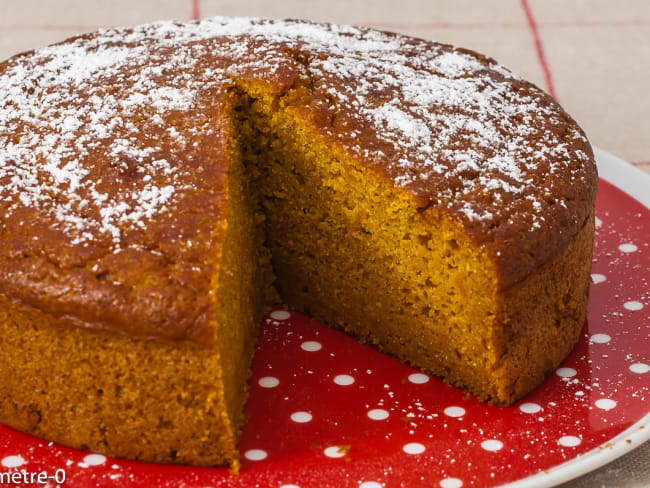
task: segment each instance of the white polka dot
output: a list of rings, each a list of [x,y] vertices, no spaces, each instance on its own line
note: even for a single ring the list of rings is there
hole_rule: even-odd
[[[367,415],[370,419],[377,420],[384,420],[389,417],[389,412],[383,409],[373,409],[369,411],[368,411]]]
[[[629,301],[624,304],[624,308],[631,311],[637,311],[642,309],[644,305],[640,302],[636,301]]]
[[[590,275],[594,284],[598,284],[603,282],[606,281],[606,277],[602,274],[599,274],[595,273]]]
[[[344,457],[346,453],[344,449],[343,449],[338,446],[333,446],[329,447],[324,450],[324,454],[328,457],[333,458],[337,458]]]
[[[562,436],[558,441],[558,442],[561,446],[568,447],[573,447],[578,446],[581,442],[580,438],[579,438],[575,436]]]
[[[280,382],[278,378],[270,376],[266,376],[259,379],[258,382],[259,385],[265,388],[273,388],[279,385]]]
[[[366,481],[368,482],[364,482],[359,485],[359,488],[382,488],[382,486],[380,483],[373,481]]]
[[[334,382],[335,383],[341,386],[347,386],[352,385],[355,381],[355,380],[352,376],[343,374],[341,375],[336,375],[333,380]]]
[[[310,413],[302,411],[299,411],[292,413],[290,417],[292,421],[296,422],[297,423],[306,423],[311,421],[312,420],[312,416]]]
[[[597,227],[601,227],[602,225],[602,220],[600,218],[596,217],[595,218],[595,226]]]
[[[561,377],[566,378],[572,377],[576,375],[577,371],[572,368],[564,367],[556,370],[556,374]]]
[[[430,379],[428,375],[420,373],[413,373],[408,376],[408,381],[415,384],[422,384],[427,383]]]
[[[291,484],[286,484],[279,487],[280,488],[301,488],[297,485]]]
[[[612,339],[609,335],[601,333],[597,333],[599,334],[595,334],[590,337],[590,342],[602,344],[607,343]]]
[[[245,458],[252,461],[259,461],[264,460],[268,456],[267,452],[261,449],[253,449],[246,451],[244,454]]]
[[[402,448],[405,453],[414,455],[423,453],[425,450],[425,446],[419,443],[407,443]]]
[[[637,246],[631,243],[625,243],[618,246],[619,250],[623,252],[628,253],[634,252],[638,249]]]
[[[467,412],[461,407],[455,406],[451,406],[446,408],[445,407],[444,414],[450,417],[462,417]]]
[[[635,363],[629,366],[629,368],[631,372],[639,374],[644,374],[650,371],[650,365],[642,363]]]
[[[270,313],[270,317],[275,320],[286,320],[291,317],[291,316],[290,312],[283,310],[275,310]]]
[[[541,406],[539,404],[528,402],[530,403],[524,403],[519,406],[519,409],[523,412],[529,414],[533,414],[537,413],[541,410]]]
[[[90,455],[86,455],[83,459],[83,463],[88,465],[95,466],[104,464],[106,462],[106,458],[104,455],[98,454],[88,454]]]
[[[463,486],[463,482],[460,479],[456,478],[446,478],[442,480],[441,480],[439,484],[441,488],[460,488]]]
[[[501,441],[494,439],[489,439],[491,440],[486,440],[481,443],[481,447],[485,450],[494,452],[499,450],[503,448],[503,444]]]
[[[616,401],[609,399],[602,398],[604,399],[600,399],[595,402],[595,406],[601,409],[606,410],[610,410],[616,407]]]
[[[1,461],[2,465],[8,468],[12,468],[21,466],[25,464],[25,460],[22,456],[18,455],[12,455],[10,456],[4,457]]]
[[[322,347],[321,343],[320,343],[316,341],[306,341],[301,344],[301,348],[305,351],[310,352],[314,352],[319,351]]]

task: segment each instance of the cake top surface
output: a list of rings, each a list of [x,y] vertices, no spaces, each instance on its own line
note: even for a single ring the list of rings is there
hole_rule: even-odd
[[[15,57],[0,65],[0,205],[4,216],[0,237],[0,289],[24,303],[88,324],[120,323],[125,331],[134,320],[151,323],[137,330],[151,336],[192,337],[210,314],[210,300],[195,301],[208,290],[215,263],[207,259],[221,243],[226,163],[222,148],[228,144],[229,90],[239,82],[262,84],[282,96],[299,79],[308,79],[311,93],[307,117],[324,135],[387,176],[394,185],[411,191],[423,209],[451,214],[502,263],[505,284],[512,284],[551,256],[579,230],[594,204],[595,170],[591,148],[580,128],[548,95],[490,59],[465,49],[362,28],[299,21],[240,18],[216,18],[195,23],[162,22],[131,28],[103,30]],[[142,277],[131,269],[134,261],[151,274],[145,285],[132,286]],[[539,243],[552,237],[555,244],[543,248]],[[503,237],[520,236],[505,246]],[[188,316],[188,303],[196,303]]]

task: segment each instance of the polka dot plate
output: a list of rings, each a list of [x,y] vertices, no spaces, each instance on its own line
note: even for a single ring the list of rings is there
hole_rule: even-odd
[[[18,473],[44,476],[49,486],[101,487],[185,487],[338,488],[423,487],[552,486],[601,466],[650,438],[650,294],[648,283],[650,264],[650,226],[649,179],[615,157],[598,150],[597,155],[601,177],[597,206],[597,231],[588,317],[579,344],[567,359],[543,385],[510,408],[488,406],[441,382],[300,314],[278,308],[271,312],[263,324],[253,370],[250,399],[246,409],[248,419],[240,444],[243,465],[240,476],[231,476],[226,469],[159,465],[120,460],[58,446],[0,426],[0,476]]]

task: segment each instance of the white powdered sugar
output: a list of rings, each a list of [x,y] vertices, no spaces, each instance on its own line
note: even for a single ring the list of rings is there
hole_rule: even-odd
[[[107,233],[119,249],[122,224],[144,227],[143,222],[165,208],[177,189],[173,185],[158,186],[151,180],[156,174],[171,176],[178,170],[164,159],[156,158],[161,149],[138,137],[141,129],[132,119],[145,115],[150,123],[165,124],[160,116],[173,111],[187,111],[193,107],[196,91],[194,87],[178,87],[173,76],[168,80],[169,85],[154,83],[155,67],[144,67],[132,75],[137,78],[126,96],[116,96],[104,91],[104,84],[119,83],[125,68],[140,64],[146,57],[146,49],[141,46],[117,46],[96,39],[48,47],[35,52],[26,63],[11,64],[0,76],[0,173],[3,199],[11,203],[6,210],[6,218],[20,205],[40,208],[54,218],[54,225],[70,235],[74,245],[94,238],[94,232]],[[94,178],[92,169],[95,164],[109,164],[126,171],[134,164],[142,182],[133,188],[125,185],[112,194],[98,189],[100,182]],[[22,135],[17,143],[12,140],[15,133]],[[98,92],[87,97],[80,94]],[[87,211],[94,206],[95,213]],[[12,201],[12,194],[19,198]]]

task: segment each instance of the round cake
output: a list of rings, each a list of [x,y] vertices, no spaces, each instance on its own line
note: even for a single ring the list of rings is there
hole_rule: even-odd
[[[585,317],[590,278],[597,176],[591,146],[577,124],[550,96],[486,56],[451,46],[363,28],[288,20],[217,18],[196,22],[164,22],[129,28],[103,30],[14,57],[0,64],[0,210],[0,422],[65,445],[146,461],[238,466],[237,443],[259,321],[269,305],[280,300],[489,402],[508,406],[536,387],[566,357],[578,339]]]

